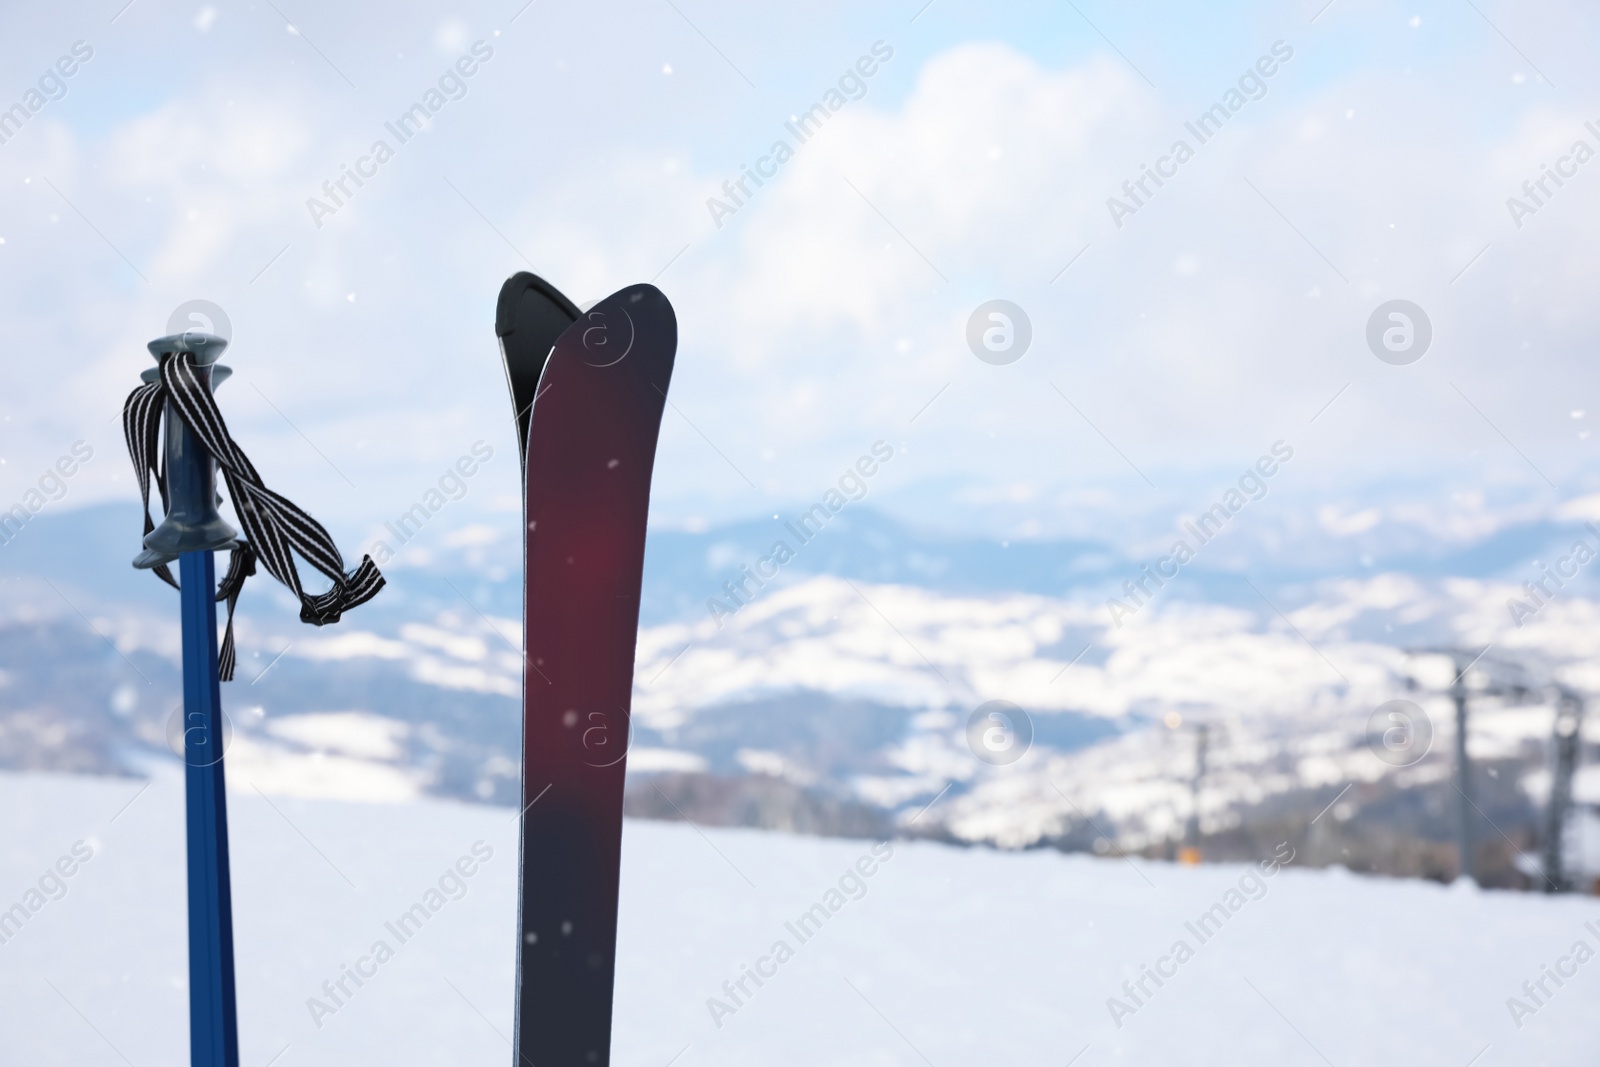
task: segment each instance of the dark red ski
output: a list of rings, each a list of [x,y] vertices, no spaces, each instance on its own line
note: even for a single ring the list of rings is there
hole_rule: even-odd
[[[651,285],[633,285],[598,303],[560,334],[542,369],[527,435],[526,464],[525,646],[520,917],[515,1041],[519,1066],[584,1067],[609,1064],[625,764],[650,484],[658,433],[677,348],[676,316],[664,295]],[[524,282],[520,291],[548,300]]]

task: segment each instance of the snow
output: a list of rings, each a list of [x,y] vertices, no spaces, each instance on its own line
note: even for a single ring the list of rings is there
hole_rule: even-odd
[[[789,582],[771,584],[721,625],[699,615],[644,625],[639,634],[633,703],[642,747],[630,764],[636,772],[726,771],[725,754],[695,745],[695,723],[735,704],[770,705],[794,696],[870,702],[908,712],[906,732],[863,752],[849,769],[786,766],[763,754],[741,762],[797,782],[812,775],[830,792],[890,808],[890,816],[906,821],[949,786],[952,796],[926,817],[960,838],[1011,847],[1034,844],[1090,818],[1125,850],[1165,842],[1189,821],[1194,735],[1161,726],[1168,715],[1214,728],[1199,815],[1205,832],[1237,824],[1250,807],[1282,796],[1317,811],[1306,793],[1357,782],[1438,780],[1452,753],[1454,710],[1445,693],[1458,668],[1448,655],[1406,655],[1407,647],[1493,646],[1466,680],[1477,691],[1495,660],[1527,661],[1529,676],[1600,692],[1594,647],[1600,604],[1571,587],[1517,627],[1505,605],[1521,588],[1508,580],[1380,573],[1287,586],[1269,582],[1260,597],[1241,583],[1234,603],[1185,599],[1206,591],[1165,588],[1119,626],[1087,586],[1052,596],[939,589],[797,572]],[[452,584],[479,580],[464,570],[449,578],[450,607],[413,616],[351,616],[353,630],[252,632],[247,643],[264,654],[245,674],[267,680],[257,691],[269,722],[282,713],[392,715],[417,727],[403,758],[384,758],[279,736],[241,715],[235,755],[258,768],[263,790],[317,799],[408,801],[427,792],[504,797],[513,777],[489,767],[514,755],[515,700],[522,687],[519,621],[464,609]],[[1550,693],[1541,688],[1521,704],[1475,695],[1469,749],[1475,759],[1515,761],[1529,797],[1544,797],[1551,716]],[[1036,738],[1034,750],[1013,766],[990,768],[972,760],[963,725],[972,708],[993,698],[1015,702],[1043,727],[1052,715],[1101,718],[1114,733],[1092,743]],[[1397,697],[1415,701],[1433,724],[1433,746],[1419,768],[1394,768],[1375,752],[1369,726],[1374,709]],[[309,663],[326,679],[379,678],[410,681],[404,708],[365,702],[352,684],[336,704],[323,704],[307,673],[288,683],[283,676]],[[123,650],[177,647],[156,622],[119,616],[110,607],[105,629]],[[1584,853],[1573,860],[1600,874],[1600,858]],[[1600,716],[1590,716],[1585,739],[1600,740]],[[782,747],[769,738],[746,746],[764,752]],[[457,705],[484,710],[470,718],[450,714]],[[728,545],[710,540],[696,552],[716,554]],[[1532,827],[1501,824],[1513,838]],[[437,733],[420,729],[437,715]]]
[[[1592,1063],[1600,1024],[1600,962],[1560,963],[1580,940],[1600,947],[1600,903],[1313,871],[1218,865],[1195,868],[1043,852],[1008,853],[921,843],[832,840],[631,820],[626,827],[614,1063],[628,1067],[728,1065],[1232,1064],[1576,1065]],[[510,811],[429,800],[385,805],[264,797],[237,773],[230,796],[242,1062],[251,1067],[504,1063],[509,1055],[516,832]],[[186,1064],[182,780],[163,767],[146,788],[142,781],[0,774],[0,807],[10,816],[0,855],[0,907],[10,908],[80,841],[93,853],[0,949],[0,1063],[157,1066]],[[383,939],[396,951],[318,1027],[306,1002]],[[1505,1003],[1545,965],[1573,970],[1517,1028]],[[1149,964],[1171,974],[1116,1025],[1106,1005]],[[438,886],[442,905],[404,945],[384,927]],[[804,942],[787,928],[816,904],[838,906]],[[770,975],[735,1002],[722,988],[758,965]],[[1203,943],[1186,925],[1220,904],[1226,917]],[[449,868],[477,852],[472,876],[447,878]],[[713,1021],[708,997],[737,1009]],[[1169,954],[1180,939],[1193,951],[1179,964]],[[790,947],[782,963],[770,956],[778,940]]]

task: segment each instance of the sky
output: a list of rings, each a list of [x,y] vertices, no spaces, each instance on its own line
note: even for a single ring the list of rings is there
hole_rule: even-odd
[[[14,8],[0,15],[0,108],[42,102],[0,146],[0,307],[8,388],[0,391],[0,507],[10,507],[80,440],[93,449],[52,509],[134,497],[116,413],[178,306],[202,298],[227,312],[235,377],[218,394],[233,431],[266,478],[346,538],[369,538],[481,440],[495,452],[455,514],[499,520],[520,506],[513,425],[491,322],[499,283],[519,269],[541,273],[583,305],[640,280],[658,284],[678,310],[681,344],[655,474],[652,522],[689,527],[806,507],[879,440],[898,451],[870,492],[875,506],[947,530],[1010,537],[1084,534],[1121,519],[1144,536],[1206,506],[1279,441],[1295,450],[1267,506],[1335,507],[1335,523],[1370,506],[1436,507],[1441,530],[1470,510],[1552,514],[1600,488],[1592,456],[1600,174],[1600,119],[1594,84],[1595,17],[1574,4],[1497,2],[1149,4],[815,3],[783,10],[695,0],[357,5],[111,2]],[[968,341],[975,312],[994,299],[1022,309],[1032,340],[1008,362],[985,361]],[[1420,309],[1432,340],[1387,362],[1368,344],[1369,320],[1396,299]],[[438,110],[404,143],[388,127],[433,90]],[[828,116],[802,141],[787,125],[820,103]],[[370,175],[334,196],[324,189],[354,166]],[[771,175],[732,196],[748,166]],[[1215,104],[1227,121],[1190,129]]]

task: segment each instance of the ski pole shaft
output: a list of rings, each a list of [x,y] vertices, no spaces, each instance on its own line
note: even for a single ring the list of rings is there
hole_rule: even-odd
[[[221,704],[220,697],[213,551],[185,552],[179,559],[181,593],[184,697],[184,747],[186,771],[187,880],[191,1067],[238,1067],[236,1006]]]
[[[190,1011],[190,1059],[192,1067],[238,1067],[236,1002],[224,764],[225,733],[220,694],[214,550],[234,543],[235,530],[217,514],[216,464],[197,434],[179,415],[169,397],[163,416],[168,509],[161,526],[145,537],[145,550],[134,563],[145,568],[177,560],[179,566],[183,684],[182,748],[185,765],[188,939]],[[192,333],[151,342],[152,355],[180,352],[194,363],[196,378],[207,391],[228,372],[214,364],[227,342],[205,334]]]

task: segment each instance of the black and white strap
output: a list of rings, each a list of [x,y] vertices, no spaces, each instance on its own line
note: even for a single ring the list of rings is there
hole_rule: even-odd
[[[371,599],[386,583],[370,556],[364,556],[358,568],[346,574],[342,557],[327,530],[287,499],[267,489],[248,458],[229,434],[210,390],[201,383],[188,353],[168,353],[160,358],[160,380],[135,389],[124,406],[124,429],[145,507],[145,533],[155,529],[149,514],[149,481],[154,477],[164,505],[168,502],[164,471],[159,466],[158,435],[163,404],[169,399],[181,420],[193,430],[220,467],[245,538],[232,552],[228,571],[218,586],[217,599],[228,603],[228,627],[218,659],[221,680],[232,680],[236,657],[233,634],[233,612],[245,578],[255,573],[256,560],[300,599],[302,622],[320,626],[339,622],[342,613]],[[293,555],[295,551],[333,583],[327,592],[313,596],[304,591]],[[168,567],[154,568],[161,578],[176,587]]]
[[[148,536],[155,528],[149,510],[150,483],[153,477],[159,491],[164,514],[169,505],[165,474],[160,464],[159,441],[159,426],[163,396],[159,381],[141,386],[127,398],[123,415],[125,437],[140,489],[144,516],[143,533]],[[166,563],[152,568],[159,577],[174,588],[179,587]]]

